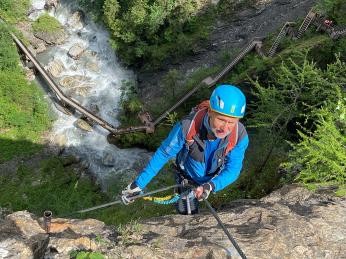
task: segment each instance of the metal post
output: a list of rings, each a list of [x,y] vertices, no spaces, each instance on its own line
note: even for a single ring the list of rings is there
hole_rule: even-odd
[[[48,233],[49,235],[50,231],[51,221],[52,216],[52,212],[50,211],[44,211],[43,215],[44,221],[44,228],[47,234]]]

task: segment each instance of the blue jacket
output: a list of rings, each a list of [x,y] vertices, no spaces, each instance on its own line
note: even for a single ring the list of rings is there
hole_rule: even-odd
[[[199,184],[202,184],[211,181],[215,187],[213,191],[216,192],[221,190],[233,182],[239,177],[241,170],[245,152],[249,142],[248,135],[244,134],[243,138],[237,142],[236,146],[227,154],[224,164],[217,175],[209,174],[207,170],[211,167],[210,163],[215,163],[213,156],[218,146],[211,142],[207,141],[205,151],[205,162],[198,162],[188,156],[187,157],[184,162],[184,171],[195,181]],[[187,148],[185,144],[186,143],[182,128],[181,122],[178,122],[171,131],[168,137],[163,142],[154,154],[146,167],[136,179],[135,182],[142,190],[146,186],[159,171],[170,159],[175,158],[180,151],[186,151]]]

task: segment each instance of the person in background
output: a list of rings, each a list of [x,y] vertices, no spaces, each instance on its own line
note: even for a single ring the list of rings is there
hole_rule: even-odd
[[[175,158],[176,166],[175,178],[178,184],[189,182],[193,184],[196,188],[191,189],[193,194],[180,199],[176,205],[177,211],[181,214],[193,214],[198,213],[198,201],[208,198],[209,194],[217,192],[236,181],[240,174],[245,152],[248,146],[249,140],[245,127],[239,120],[244,116],[246,105],[246,98],[240,89],[232,85],[223,84],[217,87],[213,92],[209,100],[204,101],[193,109],[192,112],[185,117],[174,126],[168,136],[157,150],[145,168],[134,181],[127,186],[122,192],[122,200],[125,205],[130,202],[128,198],[137,195],[149,184],[152,179],[170,159]],[[178,191],[182,194],[188,187],[182,186]]]

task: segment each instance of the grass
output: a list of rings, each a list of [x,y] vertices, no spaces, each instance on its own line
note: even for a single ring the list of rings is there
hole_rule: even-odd
[[[36,84],[28,82],[25,77],[23,70],[19,65],[20,62],[18,53],[8,32],[4,26],[0,26],[0,109],[0,163],[8,160],[16,156],[27,155],[32,154],[41,149],[41,135],[51,126],[51,119],[48,114],[48,105],[44,99],[42,90]]]
[[[0,18],[4,19],[7,23],[14,24],[20,21],[26,20],[26,14],[31,2],[30,0],[1,0],[0,3]]]
[[[98,252],[86,251],[78,251],[74,250],[70,252],[70,258],[73,259],[103,259],[105,258],[102,253]]]
[[[45,13],[39,17],[33,24],[32,26],[34,31],[37,32],[43,32],[52,33],[57,32],[63,29],[62,26],[59,21],[55,18],[51,16],[47,13]]]
[[[62,161],[57,157],[53,157],[42,161],[39,167],[20,166],[15,174],[10,177],[4,174],[0,175],[0,183],[1,187],[0,194],[0,207],[6,207],[13,211],[26,210],[41,216],[44,210],[51,210],[55,216],[61,215],[66,213],[70,213],[80,208],[90,207],[100,203],[108,201],[107,196],[100,191],[99,187],[92,182],[88,177],[80,177],[71,169],[64,168]]]

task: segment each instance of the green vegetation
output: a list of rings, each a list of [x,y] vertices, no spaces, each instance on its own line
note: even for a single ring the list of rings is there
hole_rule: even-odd
[[[138,66],[145,64],[148,69],[159,68],[165,61],[176,62],[182,57],[190,53],[199,51],[201,45],[207,37],[214,18],[213,14],[214,10],[213,6],[206,6],[199,1],[195,0],[186,0],[177,2],[172,0],[166,1],[133,0],[127,1],[105,0],[103,5],[104,15],[104,20],[111,32],[112,40],[112,44],[126,64]]]
[[[305,133],[300,130],[298,133],[302,140],[297,144],[291,143],[293,149],[289,154],[289,162],[283,164],[285,169],[293,176],[298,170],[300,174],[296,175],[296,179],[306,184],[313,183],[346,184],[346,154],[345,150],[346,144],[346,98],[339,100],[337,107],[329,104],[313,112],[318,119],[314,122],[315,131],[311,132],[310,130]]]
[[[71,251],[70,254],[70,258],[73,259],[102,259],[106,258],[102,255],[103,254],[99,252],[85,251]]]
[[[0,162],[6,161],[16,156],[32,154],[42,148],[36,144],[41,142],[41,136],[44,131],[48,129],[51,121],[48,115],[48,107],[43,98],[43,92],[34,84],[27,81],[23,71],[19,64],[19,56],[16,48],[6,28],[0,24],[0,116]]]
[[[10,177],[5,174],[0,175],[0,183],[1,187],[0,194],[0,207],[4,207],[9,208],[14,211],[21,210],[27,210],[38,215],[42,215],[43,211],[50,209],[56,216],[70,213],[79,209],[93,206],[99,204],[108,200],[105,194],[101,193],[101,190],[88,178],[78,176],[74,170],[65,168],[61,159],[54,157],[50,159],[44,160],[37,167],[27,166],[20,166],[15,174]]]
[[[26,14],[31,2],[30,0],[1,0],[0,3],[0,18],[4,19],[7,23],[14,24],[18,22],[26,19]]]
[[[248,197],[259,198],[281,185],[285,181],[300,181],[307,184],[314,181],[320,185],[327,184],[337,184],[341,188],[336,192],[343,193],[345,161],[345,124],[338,118],[325,114],[326,110],[343,118],[345,111],[334,112],[341,107],[345,97],[342,87],[345,83],[345,66],[346,40],[342,38],[334,41],[324,34],[316,34],[312,27],[303,38],[297,41],[286,39],[280,45],[278,55],[271,59],[261,57],[256,54],[249,54],[233,71],[224,81],[240,85],[246,93],[250,102],[248,109],[248,116],[244,119],[250,134],[251,144],[246,156],[252,161],[246,159],[244,163],[244,173],[236,184],[219,193],[212,198],[213,202],[220,205],[232,199]],[[205,89],[193,96],[175,111],[174,118],[170,115],[167,121],[159,125],[161,138],[155,133],[150,140],[157,139],[154,143],[160,144],[162,139],[168,135],[170,127],[163,128],[164,124],[170,125],[172,120],[176,121],[189,111],[193,106],[209,96],[210,92]],[[181,81],[178,71],[170,71],[163,80],[168,96],[179,95],[175,93],[175,87],[180,84],[188,85],[185,90],[198,84],[206,75],[191,80],[192,84]],[[157,116],[168,103],[166,98],[164,103],[155,103],[150,106],[151,113]],[[147,141],[144,135],[136,139],[135,134],[126,139],[127,143],[138,143],[146,145]],[[219,57],[222,61],[237,53],[224,53]],[[328,143],[333,143],[333,153],[328,147]],[[265,41],[265,48],[269,48],[270,44]],[[212,74],[217,72],[221,68],[215,68]],[[253,87],[250,92],[249,86]]]
[[[312,30],[300,41],[286,40],[280,45],[279,55],[272,59],[259,57],[253,53],[247,56],[224,81],[240,85],[246,93],[250,102],[246,122],[251,142],[244,164],[244,172],[236,183],[215,195],[211,195],[210,200],[214,206],[221,206],[234,199],[241,198],[259,198],[286,182],[299,181],[314,189],[319,186],[338,185],[337,195],[345,195],[345,123],[345,93],[342,89],[346,82],[345,60],[346,46],[345,37],[333,42],[328,36],[315,34]],[[206,11],[202,6],[196,6],[198,1],[186,0],[173,5],[173,0],[168,2],[143,0],[120,1],[112,0],[96,0],[94,5],[103,6],[104,18],[112,33],[112,42],[127,63],[141,66],[145,63],[154,68],[167,61],[176,62],[183,56],[199,50],[203,41],[208,35],[209,27],[215,17],[216,11],[212,8]],[[0,179],[0,206],[16,210],[26,209],[39,215],[46,209],[52,210],[54,215],[60,215],[120,198],[116,195],[130,180],[121,176],[107,193],[103,193],[90,179],[79,175],[72,169],[64,167],[60,158],[54,157],[43,161],[38,167],[20,166],[15,174],[10,177],[2,172]],[[19,57],[7,29],[0,25],[0,163],[16,156],[32,154],[41,149],[40,136],[49,126],[48,108],[36,86],[27,82],[19,63]],[[184,83],[178,71],[172,69],[163,79],[164,96],[170,96],[147,107],[140,102],[136,85],[131,82],[124,82],[120,103],[123,110],[119,117],[123,126],[138,125],[137,112],[148,107],[155,117],[172,104],[184,92],[195,86],[203,79],[220,71],[221,67],[203,68],[196,71]],[[118,205],[87,213],[80,216],[97,218],[109,224],[136,223],[125,226],[121,224],[117,229],[122,235],[124,244],[130,244],[129,234],[140,231],[140,225],[132,220],[174,213],[173,205],[165,206],[142,200],[138,200],[129,206]],[[211,89],[203,88],[195,94],[165,120],[149,138],[145,133],[126,134],[117,140],[125,148],[135,144],[153,150],[158,147],[176,121],[189,112],[192,107],[210,96]],[[169,163],[151,183],[149,190],[173,184],[173,165]],[[52,31],[59,29],[60,25],[45,15],[37,21],[35,30]],[[72,258],[103,258],[102,253],[85,251],[73,251]],[[1,15],[17,18],[8,6],[12,5],[12,1],[1,1],[0,6]],[[325,8],[340,23],[342,6]],[[226,52],[219,56],[223,65],[234,53]],[[221,12],[234,12],[226,6],[227,1],[220,1]],[[80,0],[87,7],[91,5],[87,0]],[[158,195],[173,194],[169,191]]]
[[[343,0],[320,0],[317,6],[317,10],[323,13],[325,13],[328,18],[333,20],[340,24],[344,24],[346,23],[346,19],[345,15],[346,11],[346,2]]]
[[[56,32],[62,30],[62,26],[61,25],[57,19],[51,16],[47,13],[43,13],[37,20],[36,19],[32,26],[34,31],[37,32],[46,32],[51,33]]]
[[[126,224],[119,224],[117,228],[117,232],[121,235],[121,243],[126,246],[131,245],[129,244],[135,243],[131,238],[132,235],[135,234],[141,234],[142,230],[142,226],[136,220],[132,220]]]
[[[75,1],[79,3],[78,4],[84,11],[88,13],[88,14],[94,21],[98,22],[102,21],[103,13],[103,8],[104,0],[92,0],[94,1],[86,0],[77,0]]]

